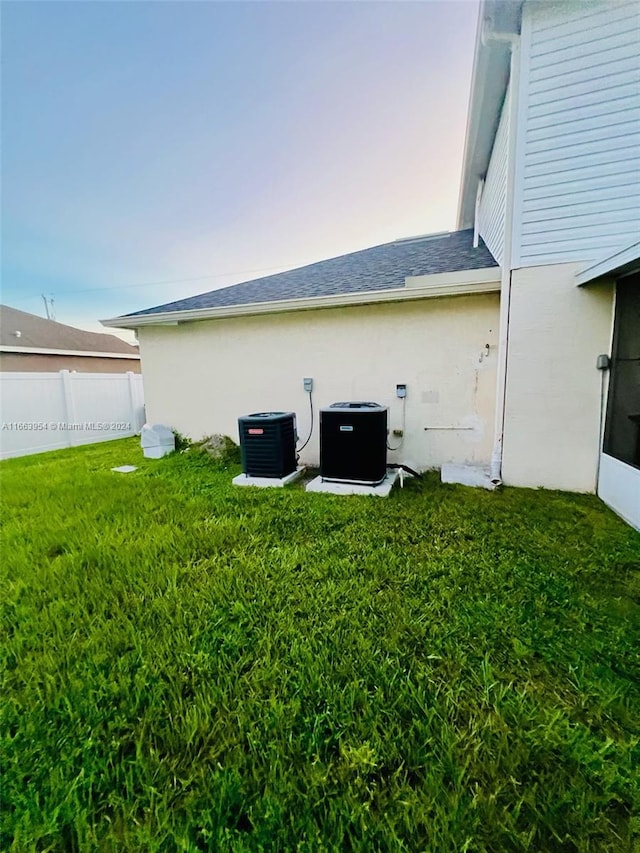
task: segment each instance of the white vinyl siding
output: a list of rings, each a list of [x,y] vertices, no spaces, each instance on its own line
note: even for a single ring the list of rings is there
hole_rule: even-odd
[[[567,0],[563,2],[524,3],[522,37],[523,70],[521,80],[514,227],[514,267],[593,260],[637,240],[640,227],[640,4],[637,0]]]
[[[507,89],[496,134],[480,203],[478,231],[499,265],[503,263],[504,251],[506,195],[508,148],[508,125],[510,90]]]

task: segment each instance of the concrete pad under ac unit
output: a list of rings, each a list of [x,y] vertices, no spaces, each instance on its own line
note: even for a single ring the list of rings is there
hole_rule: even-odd
[[[280,488],[292,483],[301,477],[307,469],[303,466],[299,466],[296,470],[282,478],[273,478],[248,476],[243,473],[233,478],[232,483],[237,486],[272,487]]]
[[[398,470],[388,470],[384,480],[378,486],[370,486],[358,484],[334,482],[324,480],[319,476],[307,484],[306,491],[311,492],[319,492],[340,495],[367,495],[383,497],[388,497],[394,484],[398,478],[399,474]]]

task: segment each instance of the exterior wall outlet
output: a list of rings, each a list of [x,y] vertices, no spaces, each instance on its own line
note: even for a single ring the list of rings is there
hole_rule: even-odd
[[[398,398],[402,398],[406,397],[407,392],[407,388],[406,384],[397,384],[396,387],[396,394]]]
[[[303,378],[303,384],[305,393],[306,392],[311,393],[313,389],[313,379],[311,378]]]

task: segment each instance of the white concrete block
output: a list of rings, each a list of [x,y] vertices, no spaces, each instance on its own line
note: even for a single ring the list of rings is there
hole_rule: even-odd
[[[143,455],[147,458],[157,459],[169,454],[175,450],[175,437],[170,427],[160,424],[146,424],[142,426],[141,435],[141,446],[143,450]]]

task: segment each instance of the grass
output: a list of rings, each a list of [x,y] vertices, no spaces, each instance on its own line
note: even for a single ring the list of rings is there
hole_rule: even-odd
[[[495,493],[441,485],[434,474],[393,493],[389,500],[233,488],[231,473],[193,451],[156,461],[143,460],[135,439],[7,461],[0,468],[3,486],[3,792],[0,848],[10,851],[500,851],[632,851],[638,842],[640,538],[592,496],[510,489]],[[111,465],[138,464],[134,474],[112,474]]]

